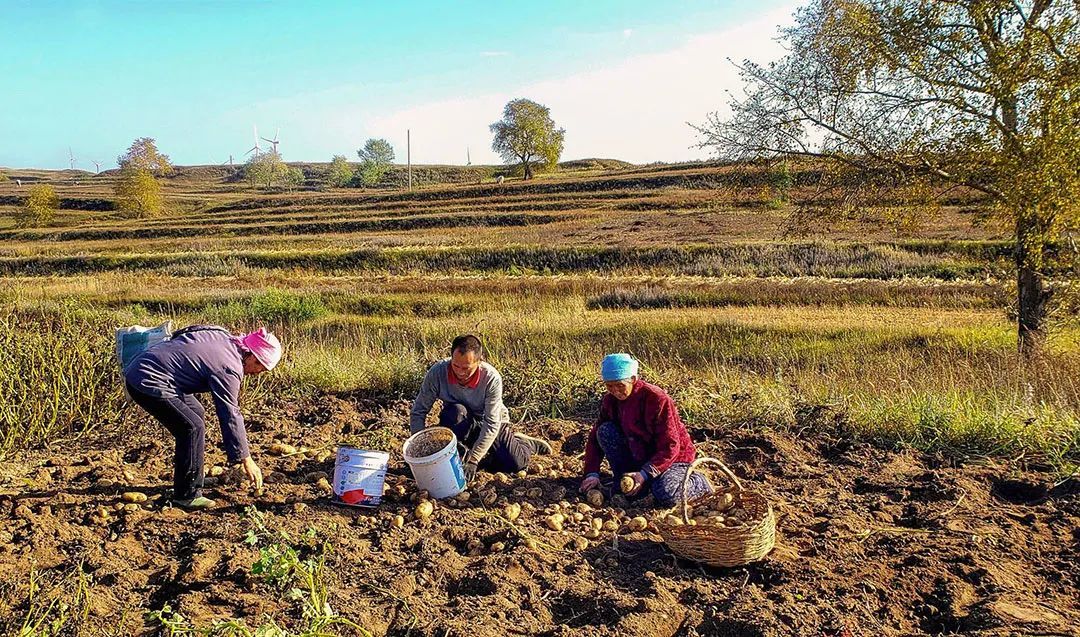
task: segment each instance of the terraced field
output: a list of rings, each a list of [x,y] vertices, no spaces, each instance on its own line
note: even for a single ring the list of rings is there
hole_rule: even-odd
[[[1080,355],[1075,328],[1055,328],[1046,356],[1030,364],[1016,358],[1008,235],[984,222],[983,202],[962,192],[942,192],[936,206],[913,210],[901,193],[884,192],[860,215],[840,214],[841,202],[817,192],[818,173],[806,167],[782,193],[763,167],[702,164],[635,166],[609,161],[580,161],[530,182],[493,183],[498,167],[417,167],[421,187],[404,192],[398,170],[384,189],[323,189],[320,165],[303,165],[308,182],[294,193],[252,189],[229,167],[183,167],[163,182],[171,210],[162,218],[127,219],[112,208],[111,174],[14,170],[0,188],[0,452],[6,457],[0,488],[0,631],[10,632],[65,605],[83,612],[90,634],[168,634],[280,625],[297,634],[327,618],[252,571],[258,550],[240,543],[245,529],[287,531],[297,553],[326,566],[304,586],[347,619],[378,635],[521,634],[570,635],[752,635],[1071,634],[1080,619],[1064,600],[1075,598],[1080,442]],[[576,506],[581,444],[600,398],[597,362],[610,351],[629,351],[642,361],[645,377],[670,391],[703,454],[717,457],[776,503],[782,546],[764,562],[741,569],[704,569],[674,557],[652,531],[626,533],[625,517],[656,513],[608,506],[589,514],[615,520],[620,530],[585,543],[542,526],[539,509],[564,499]],[[255,453],[281,479],[260,496],[222,480],[213,493],[227,505],[207,518],[180,517],[167,506],[168,440],[158,425],[124,402],[110,348],[113,327],[170,319],[182,324],[214,322],[238,331],[265,323],[282,336],[287,354],[280,369],[244,386]],[[409,520],[410,483],[398,453],[406,431],[404,410],[426,368],[464,331],[479,334],[503,377],[515,427],[556,440],[557,455],[521,482],[543,494],[531,500],[501,486],[500,497],[538,508],[515,526],[479,503],[438,507],[431,521]],[[408,493],[376,511],[348,511],[329,503],[312,476],[333,470],[319,450],[348,442],[395,453],[391,473]],[[45,227],[15,228],[11,213],[33,181],[53,183],[63,200],[57,219]],[[133,488],[152,496],[143,509],[102,520],[94,512]],[[827,215],[810,225],[790,223],[796,206],[811,202]],[[272,441],[310,447],[309,456],[270,458]]]

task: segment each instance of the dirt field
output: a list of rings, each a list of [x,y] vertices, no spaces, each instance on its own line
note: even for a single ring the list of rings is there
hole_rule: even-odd
[[[464,509],[438,503],[429,522],[410,520],[412,488],[399,454],[392,461],[390,483],[407,485],[405,498],[391,497],[376,511],[332,505],[316,481],[333,470],[324,445],[350,439],[399,449],[407,428],[407,402],[382,403],[326,397],[262,410],[248,418],[252,448],[270,481],[263,496],[237,485],[211,488],[221,507],[211,512],[186,514],[163,506],[171,476],[171,441],[157,425],[140,420],[129,436],[81,441],[72,448],[26,453],[3,465],[0,502],[0,632],[16,635],[28,613],[29,572],[85,572],[91,584],[86,598],[85,634],[153,634],[162,629],[142,613],[167,604],[201,627],[220,617],[240,617],[253,627],[266,615],[289,627],[301,623],[298,607],[251,572],[259,551],[242,542],[252,520],[244,508],[253,503],[271,526],[332,543],[325,573],[331,608],[376,635],[414,636],[577,635],[1035,635],[1080,635],[1077,578],[1080,547],[1080,483],[1075,478],[1055,484],[1048,473],[1008,471],[993,461],[954,466],[938,457],[884,449],[819,432],[844,430],[826,410],[801,415],[800,427],[786,432],[740,429],[691,431],[703,454],[723,459],[747,484],[767,494],[778,515],[779,547],[764,561],[745,568],[707,569],[674,557],[653,532],[604,532],[580,551],[570,541],[578,530],[561,533],[545,529],[543,508],[562,498],[574,505],[586,423],[563,420],[528,421],[524,428],[555,442],[556,455],[540,458],[540,470],[504,486],[483,475],[503,498],[526,505],[515,526],[473,498]],[[135,512],[113,512],[106,523],[93,518],[99,505],[112,507],[127,490],[146,493],[150,499]],[[266,451],[274,441],[313,447],[311,454],[272,458]],[[619,518],[608,504],[585,517]],[[542,489],[540,499],[521,495],[520,489]],[[392,523],[397,513],[407,518],[402,529]],[[224,460],[215,450],[207,468]],[[469,551],[476,538],[483,548]],[[210,447],[219,439],[212,428]]]

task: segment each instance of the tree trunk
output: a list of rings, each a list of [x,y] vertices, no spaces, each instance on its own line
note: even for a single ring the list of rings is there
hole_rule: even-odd
[[[528,158],[523,158],[522,161],[524,177],[524,180],[528,180],[532,178],[532,171],[531,162]]]
[[[1020,353],[1026,356],[1037,355],[1041,350],[1045,333],[1045,319],[1050,290],[1045,277],[1030,254],[1030,242],[1039,240],[1037,230],[1029,212],[1024,211],[1019,214],[1017,222],[1015,258],[1017,271],[1018,327],[1018,346]]]

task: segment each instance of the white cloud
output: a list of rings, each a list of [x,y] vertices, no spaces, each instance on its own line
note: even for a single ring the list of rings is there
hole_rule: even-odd
[[[499,161],[490,148],[489,125],[498,118],[507,100],[523,96],[549,106],[556,123],[567,130],[563,158],[608,157],[643,163],[654,161],[678,161],[708,157],[708,152],[692,147],[697,139],[687,122],[703,122],[708,113],[725,109],[729,98],[727,91],[736,92],[743,86],[736,69],[728,60],[750,59],[763,63],[784,54],[776,39],[778,25],[790,23],[794,4],[723,31],[692,36],[675,50],[633,57],[615,65],[565,77],[524,85],[509,91],[416,104],[400,110],[372,114],[363,127],[371,132],[411,129],[414,163],[461,163],[468,146],[474,163],[493,163]]]

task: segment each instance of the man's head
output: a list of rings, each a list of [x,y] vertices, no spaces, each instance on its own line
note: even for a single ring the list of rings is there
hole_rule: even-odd
[[[609,354],[604,358],[601,365],[601,375],[608,392],[618,400],[626,400],[631,394],[638,377],[638,362],[627,353]]]
[[[454,339],[451,346],[451,370],[459,382],[464,383],[470,379],[476,372],[483,358],[483,347],[479,339],[472,335],[461,335]]]

